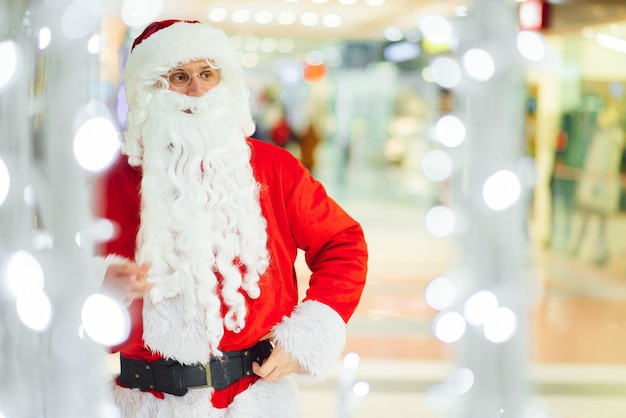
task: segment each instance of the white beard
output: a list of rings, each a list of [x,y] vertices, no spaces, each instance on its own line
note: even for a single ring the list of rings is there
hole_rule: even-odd
[[[227,88],[219,85],[199,99],[168,91],[156,93],[147,109],[149,117],[142,130],[143,146],[142,212],[138,239],[137,262],[150,265],[149,280],[153,285],[144,302],[144,341],[152,350],[185,363],[204,362],[212,355],[220,355],[219,345],[225,329],[237,332],[244,328],[247,311],[243,290],[251,299],[260,296],[258,282],[268,265],[266,222],[262,214],[259,202],[259,188],[250,165],[250,149],[232,113]],[[222,300],[227,312],[222,320]],[[192,110],[193,114],[183,113],[184,108]]]

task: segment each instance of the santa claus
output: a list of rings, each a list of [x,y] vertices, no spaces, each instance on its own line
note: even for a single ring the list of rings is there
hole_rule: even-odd
[[[114,387],[114,397],[123,417],[222,417],[299,417],[297,380],[321,380],[344,349],[346,324],[359,302],[366,275],[367,251],[362,229],[287,150],[250,138],[254,130],[241,67],[227,36],[220,30],[198,22],[171,20],[152,23],[134,42],[125,71],[126,96],[130,109],[123,150],[125,156],[102,177],[100,214],[118,224],[119,235],[103,246],[104,290],[119,295],[128,304],[131,320],[130,336],[112,351],[120,353],[121,372]],[[312,273],[305,297],[300,301],[294,264],[300,248]]]

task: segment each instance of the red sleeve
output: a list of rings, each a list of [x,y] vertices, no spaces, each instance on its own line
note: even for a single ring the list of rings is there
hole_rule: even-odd
[[[105,256],[111,254],[116,254],[133,260],[135,256],[136,242],[136,237],[139,226],[140,206],[140,197],[139,193],[141,181],[141,171],[129,165],[125,157],[121,157],[116,163],[99,178],[97,187],[96,206],[96,213],[101,217],[111,220],[116,228],[116,234],[112,240],[102,244],[98,250],[99,254]]]
[[[365,284],[368,254],[363,231],[359,223],[346,213],[326,192],[321,183],[314,179],[307,169],[298,171],[294,192],[288,203],[288,213],[294,214],[291,220],[295,240],[299,248],[304,250],[307,264],[312,272],[305,300],[315,300],[326,304],[339,313],[346,323],[352,315],[359,301]]]
[[[310,278],[305,300],[315,300],[325,304],[333,309],[347,322],[358,305],[365,284],[368,254],[363,231],[359,223],[354,219],[334,200],[328,195],[323,185],[292,155],[286,150],[256,141],[254,144],[255,168],[271,191],[272,211],[265,214],[268,219],[268,230],[273,234],[280,235],[285,242],[290,241],[298,248],[304,251],[307,264],[312,273]],[[269,237],[273,243],[278,238]]]

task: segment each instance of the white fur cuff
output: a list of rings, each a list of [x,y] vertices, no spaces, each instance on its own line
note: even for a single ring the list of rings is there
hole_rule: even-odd
[[[327,305],[310,299],[297,305],[290,317],[285,317],[274,329],[274,339],[279,344],[292,356],[297,360],[305,371],[306,375],[298,375],[298,380],[309,381],[320,381],[325,378],[329,370],[338,359],[344,347],[346,339],[346,325],[340,315]]]

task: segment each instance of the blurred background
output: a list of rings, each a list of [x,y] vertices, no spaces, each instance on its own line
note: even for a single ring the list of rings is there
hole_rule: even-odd
[[[626,418],[626,155],[623,148],[626,125],[626,4],[621,0],[455,0],[115,0],[34,1],[2,0],[0,11],[0,276],[0,417],[114,416],[98,378],[115,368],[116,359],[107,357],[99,369],[103,340],[89,333],[84,302],[95,288],[85,264],[92,244],[107,233],[90,218],[93,179],[117,153],[127,110],[123,95],[123,67],[133,39],[151,21],[171,18],[200,20],[225,30],[241,55],[257,129],[254,136],[290,150],[326,186],[330,194],[363,224],[370,249],[369,279],[361,302],[349,325],[345,355],[323,384],[303,387],[306,417],[439,417]],[[18,281],[40,297],[24,301],[13,287]],[[306,266],[301,260],[297,268],[303,289],[307,281]],[[475,180],[485,169],[492,183]]]

